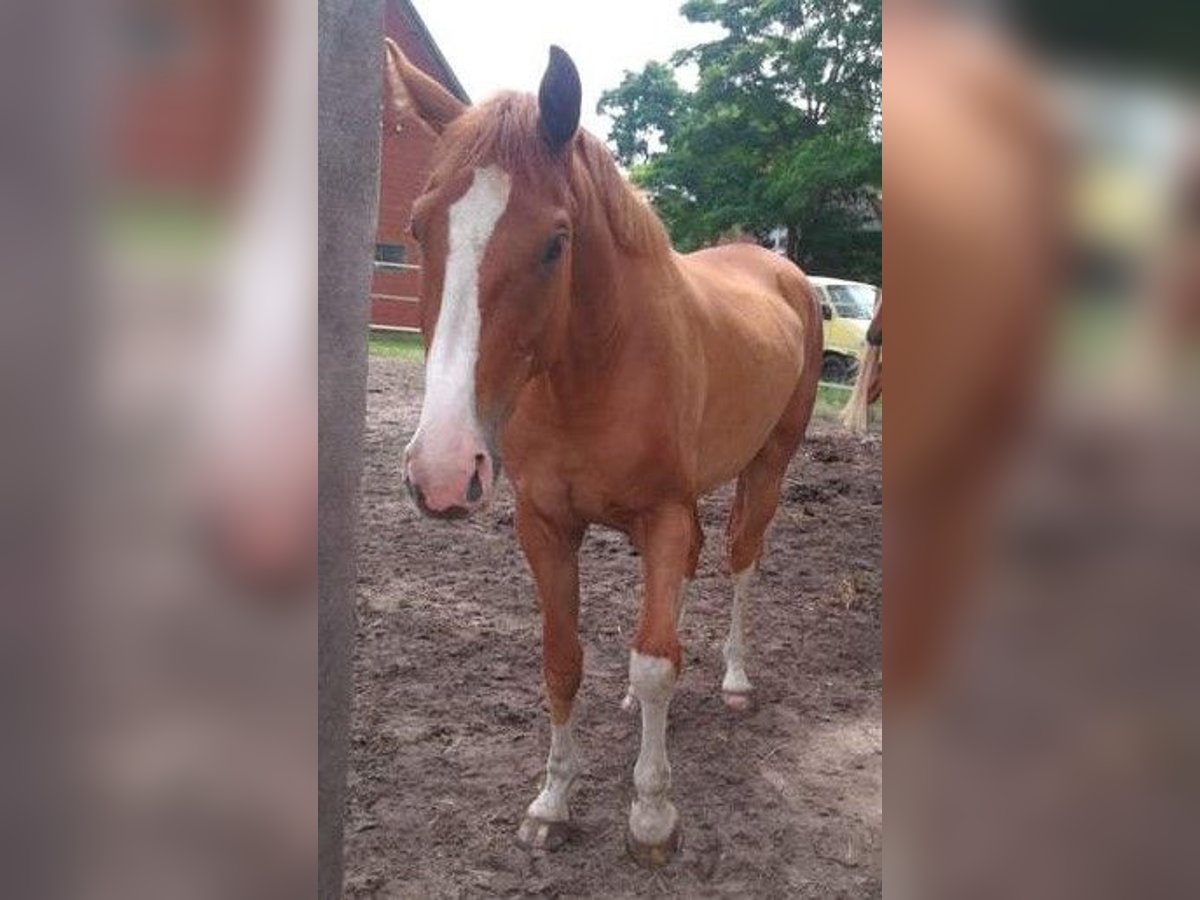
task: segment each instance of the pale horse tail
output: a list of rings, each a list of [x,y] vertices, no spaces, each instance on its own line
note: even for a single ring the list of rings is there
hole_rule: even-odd
[[[857,434],[865,434],[867,430],[871,386],[876,377],[881,360],[881,348],[872,344],[868,344],[862,358],[851,394],[842,412],[841,420],[844,427]]]

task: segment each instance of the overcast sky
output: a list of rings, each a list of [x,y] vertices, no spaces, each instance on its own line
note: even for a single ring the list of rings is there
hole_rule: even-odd
[[[580,72],[583,90],[582,125],[605,139],[610,122],[594,112],[601,92],[618,84],[625,69],[639,70],[651,59],[665,61],[675,50],[723,35],[721,27],[690,24],[677,13],[682,0],[597,0],[593,2],[569,2],[550,0],[412,0],[433,37],[473,101],[478,101],[503,88],[535,92],[546,64],[550,44],[557,43],[572,56]]]

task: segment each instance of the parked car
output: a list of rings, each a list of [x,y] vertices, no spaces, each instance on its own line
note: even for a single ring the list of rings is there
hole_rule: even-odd
[[[854,378],[865,347],[866,331],[872,317],[880,289],[869,284],[828,277],[810,276],[810,280],[817,289],[820,297],[824,322],[824,352],[822,380],[849,383]]]

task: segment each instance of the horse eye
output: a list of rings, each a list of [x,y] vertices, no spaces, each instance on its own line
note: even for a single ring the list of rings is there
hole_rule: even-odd
[[[566,235],[562,233],[557,233],[549,242],[546,246],[543,252],[542,259],[543,264],[549,265],[557,261],[560,257],[563,251],[566,241]]]

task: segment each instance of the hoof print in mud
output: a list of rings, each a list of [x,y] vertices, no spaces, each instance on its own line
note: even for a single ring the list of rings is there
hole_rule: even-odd
[[[570,823],[548,821],[526,816],[518,830],[517,837],[519,843],[529,849],[535,849],[554,850],[566,843],[571,833]]]
[[[643,843],[635,839],[631,833],[627,831],[627,848],[630,855],[638,864],[646,868],[656,868],[666,865],[678,852],[682,844],[682,830],[678,821],[666,841],[655,844]]]

